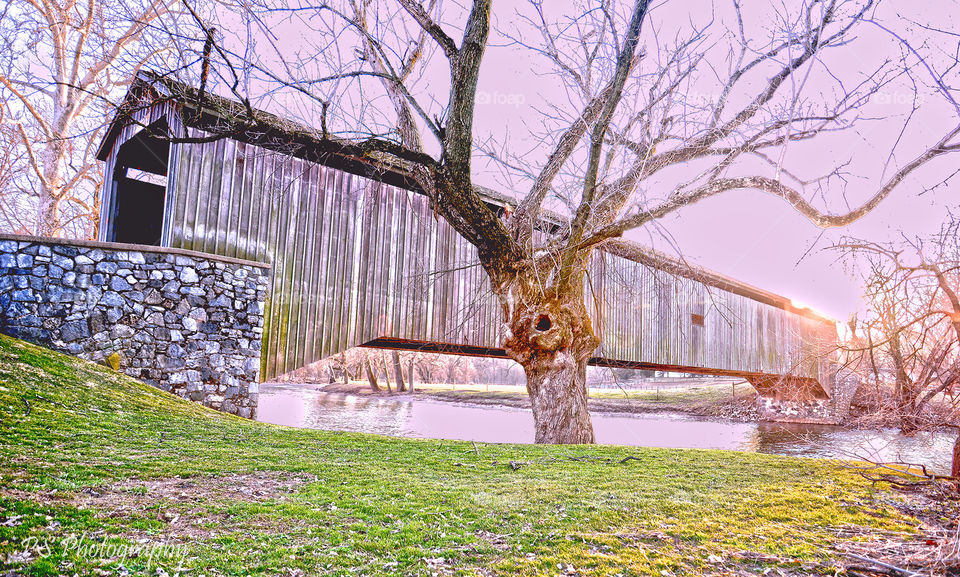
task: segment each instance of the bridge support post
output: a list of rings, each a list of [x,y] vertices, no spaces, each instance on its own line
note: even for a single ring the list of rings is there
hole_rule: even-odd
[[[747,378],[761,395],[760,419],[769,421],[823,424],[840,424],[848,417],[851,402],[860,384],[859,377],[853,372],[840,370],[838,364],[832,360],[820,360],[820,379],[773,375],[758,375]]]

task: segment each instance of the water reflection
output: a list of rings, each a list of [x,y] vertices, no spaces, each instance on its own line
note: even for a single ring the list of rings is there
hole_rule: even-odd
[[[944,433],[921,433],[907,438],[894,430],[868,431],[847,430],[830,426],[769,423],[742,423],[696,419],[683,414],[658,413],[649,415],[625,415],[595,414],[593,420],[598,443],[653,447],[721,449],[811,457],[851,458],[857,455],[878,460],[923,463],[940,473],[946,473],[952,453],[953,437]],[[413,400],[409,395],[373,397],[324,392],[314,385],[267,384],[261,386],[258,417],[261,421],[298,427],[374,433],[391,436],[452,439],[489,442],[529,443],[534,437],[532,417],[527,409],[456,404],[422,399]]]
[[[816,457],[855,458],[874,461],[905,462],[916,464],[924,464],[933,471],[943,474],[948,474],[955,439],[953,435],[941,432],[936,433],[924,432],[905,437],[895,429],[873,430],[850,430],[831,426],[766,423],[756,424],[754,446],[751,450],[764,453]]]

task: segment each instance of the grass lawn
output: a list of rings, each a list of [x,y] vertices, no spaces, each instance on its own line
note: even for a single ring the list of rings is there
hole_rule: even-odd
[[[602,447],[494,445],[301,430],[257,423],[211,411],[106,369],[0,335],[0,574],[57,575],[175,574],[188,575],[553,575],[834,574],[839,541],[910,533],[916,523],[893,508],[899,498],[832,462],[730,452]]]

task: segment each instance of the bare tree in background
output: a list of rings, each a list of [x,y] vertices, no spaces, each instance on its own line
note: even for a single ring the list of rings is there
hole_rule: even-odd
[[[31,196],[36,216],[30,219],[31,231],[44,236],[94,237],[99,214],[99,187],[102,179],[101,168],[94,156],[108,117],[108,104],[139,67],[170,47],[169,35],[164,35],[164,44],[148,43],[153,25],[180,9],[178,0],[148,0],[129,2],[50,0],[11,0],[0,12],[0,104],[4,108],[5,129],[12,132],[25,155],[24,169],[15,182],[1,189],[7,197],[20,192]],[[18,199],[18,221],[27,220],[21,210],[25,203],[22,197]]]
[[[399,352],[394,349],[391,353],[392,370],[393,370],[395,380],[397,384],[397,392],[406,392],[407,390],[403,373],[402,365]]]
[[[847,226],[872,210],[918,169],[960,149],[960,126],[939,127],[938,134],[925,133],[926,149],[893,145],[887,165],[870,167],[870,174],[883,174],[860,199],[846,199],[846,183],[864,175],[845,172],[851,158],[832,157],[812,166],[808,152],[838,133],[855,131],[870,117],[863,112],[873,97],[892,84],[922,90],[915,69],[938,70],[908,43],[867,71],[840,65],[860,32],[877,29],[875,0],[808,0],[785,5],[771,17],[744,14],[738,1],[731,2],[725,15],[683,12],[679,4],[663,4],[650,16],[648,1],[580,0],[561,12],[533,0],[517,13],[497,13],[518,28],[506,36],[516,49],[529,49],[559,96],[539,109],[542,117],[529,119],[530,137],[539,144],[531,151],[498,150],[496,156],[513,178],[510,190],[495,191],[475,183],[474,157],[482,151],[475,134],[478,83],[495,16],[491,0],[474,0],[465,6],[413,0],[348,0],[279,6],[245,1],[245,26],[232,49],[227,40],[219,53],[228,63],[233,86],[261,86],[288,116],[311,104],[320,111],[303,115],[319,125],[315,136],[329,145],[404,169],[431,199],[434,210],[475,247],[501,305],[507,330],[503,347],[524,369],[539,443],[592,443],[595,437],[587,407],[586,364],[601,344],[584,297],[591,254],[599,246],[641,259],[650,257],[619,238],[700,200],[738,189],[752,189],[779,197],[820,228]],[[949,76],[935,76],[922,87],[955,107]],[[293,50],[280,41],[277,31],[286,25],[310,31]],[[516,208],[501,213],[490,206],[488,198],[510,199]],[[443,82],[430,75],[440,67],[447,71]],[[278,99],[284,89],[300,104]],[[912,128],[912,113],[904,121],[904,131]],[[259,38],[255,51],[246,39]]]
[[[960,222],[951,216],[937,235],[927,238],[905,239],[896,243],[877,243],[849,240],[837,246],[865,267],[867,311],[864,317],[853,323],[854,335],[843,351],[861,376],[862,382],[872,383],[878,393],[878,411],[895,419],[904,433],[948,427],[960,428],[960,273]],[[954,474],[960,473],[960,460],[954,459]]]
[[[0,106],[0,230],[9,231],[15,233],[25,233],[30,232],[33,220],[25,218],[24,194],[18,187],[18,177],[25,166],[26,154],[21,144],[19,137],[13,127],[3,122],[6,110]]]

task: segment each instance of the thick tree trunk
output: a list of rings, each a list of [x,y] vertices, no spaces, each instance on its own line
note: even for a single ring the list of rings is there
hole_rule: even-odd
[[[44,188],[41,192],[38,205],[38,209],[37,232],[38,236],[51,237],[61,237],[63,233],[60,205],[60,200],[49,191]]]
[[[67,138],[64,133],[63,129],[67,116],[64,110],[55,107],[54,113],[55,121],[56,137],[46,143],[43,153],[43,172],[39,189],[37,224],[36,228],[38,236],[53,237],[63,237],[63,225],[61,213],[61,207],[64,191],[63,167],[65,163]]]
[[[549,358],[524,366],[527,380],[527,390],[531,400],[535,426],[535,442],[551,444],[586,444],[595,442],[593,427],[587,405],[586,372],[586,360],[577,361],[571,353],[559,352]]]
[[[510,331],[504,344],[508,354],[524,368],[535,424],[535,442],[553,444],[579,444],[596,442],[587,405],[586,370],[588,361],[599,344],[583,299],[583,267],[563,289],[544,289],[535,273],[519,274],[500,295]]]

